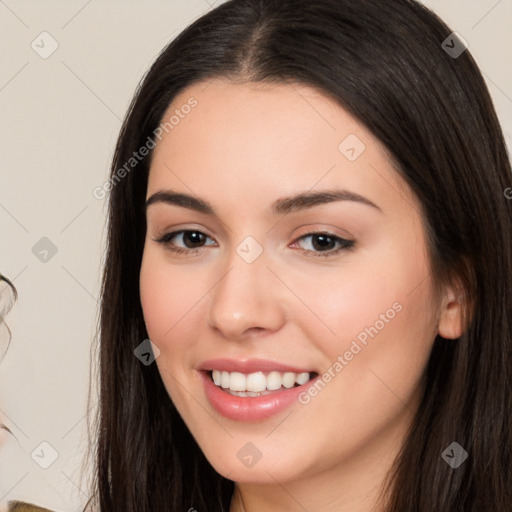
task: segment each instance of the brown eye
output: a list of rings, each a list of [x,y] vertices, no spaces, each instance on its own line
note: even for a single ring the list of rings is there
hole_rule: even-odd
[[[194,248],[203,244],[205,239],[206,239],[206,235],[198,231],[183,231],[182,234],[182,240],[185,245],[189,248]]]
[[[300,241],[310,239],[309,243],[303,244],[307,247],[300,249],[305,252],[310,253],[314,256],[330,256],[344,250],[352,249],[354,245],[354,241],[347,240],[329,233],[316,232],[318,233],[311,233],[304,235],[297,240]]]
[[[180,230],[165,234],[154,241],[163,244],[166,248],[172,252],[182,253],[191,252],[197,252],[197,250],[205,245],[205,241],[210,238],[206,234],[196,230]]]

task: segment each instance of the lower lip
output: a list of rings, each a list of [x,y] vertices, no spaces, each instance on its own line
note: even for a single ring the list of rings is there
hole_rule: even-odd
[[[209,372],[203,371],[199,371],[200,375],[203,380],[206,395],[209,401],[215,410],[224,416],[230,419],[240,421],[254,421],[266,419],[281,412],[298,400],[298,395],[313,384],[320,377],[318,375],[303,385],[277,392],[257,397],[242,397],[234,396],[224,391],[212,382]]]

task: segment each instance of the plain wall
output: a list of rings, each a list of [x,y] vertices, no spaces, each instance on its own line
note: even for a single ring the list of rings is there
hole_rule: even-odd
[[[97,321],[99,287],[105,242],[106,201],[94,197],[93,190],[105,182],[122,118],[137,84],[160,50],[189,23],[220,2],[201,0],[133,1],[9,1],[0,3],[0,25],[2,56],[0,75],[0,158],[0,230],[1,236],[0,271],[15,282],[20,299],[7,318],[13,336],[7,353],[0,365],[0,418],[15,435],[2,434],[0,457],[0,502],[21,499],[60,511],[78,511],[88,498],[88,490],[79,472],[87,445],[87,420],[90,352]],[[486,79],[509,144],[512,148],[512,2],[508,0],[429,0],[424,2],[465,38]],[[51,51],[52,38],[59,44],[55,52],[46,59],[37,54]],[[89,408],[94,414],[97,401],[94,388]],[[7,332],[2,326],[2,351],[5,347]],[[41,467],[51,462],[55,451],[57,458],[47,469]]]

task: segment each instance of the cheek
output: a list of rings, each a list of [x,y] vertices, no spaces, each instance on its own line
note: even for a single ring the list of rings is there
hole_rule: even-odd
[[[334,292],[322,296],[318,294],[311,306],[337,334],[332,334],[312,316],[308,322],[302,321],[302,331],[307,329],[309,340],[327,357],[323,375],[326,390],[310,396],[312,407],[304,410],[310,424],[315,425],[319,438],[326,440],[325,451],[332,450],[332,441],[335,437],[348,450],[365,443],[387,425],[416,406],[421,389],[419,385],[430,351],[433,338],[432,319],[426,306],[430,297],[429,280],[425,281],[411,293],[412,276],[424,275],[422,266],[401,268],[399,257],[394,265],[388,264],[383,267],[379,278],[362,273],[351,272],[337,282],[331,281]],[[336,411],[329,414],[335,419],[338,430],[333,434],[332,423],[319,416],[317,411]],[[354,444],[345,444],[349,438]],[[332,456],[339,457],[339,451]]]
[[[307,305],[309,312],[304,310],[304,306],[299,304],[294,308],[296,321],[309,334],[309,338],[324,344],[325,351],[334,355],[347,348],[351,340],[357,337],[364,339],[364,329],[377,323],[377,328],[382,329],[381,314],[387,320],[392,321],[397,315],[397,310],[403,302],[404,277],[399,279],[390,271],[390,267],[384,259],[374,260],[353,257],[353,260],[340,264],[339,268],[320,273],[304,272],[291,277],[295,285],[294,292]]]
[[[144,252],[140,275],[140,296],[144,319],[149,339],[159,348],[160,354],[156,360],[157,367],[169,396],[182,416],[187,417],[188,404],[186,393],[184,396],[182,387],[187,378],[192,363],[188,356],[195,351],[199,337],[191,335],[191,330],[198,325],[198,317],[203,316],[200,312],[206,290],[197,276],[179,266],[171,266],[165,259],[165,253],[157,250],[148,250]]]
[[[197,313],[202,298],[206,291],[197,275],[181,266],[172,266],[167,262],[163,251],[149,249],[144,251],[140,274],[140,296],[146,327],[150,338],[162,349],[170,338],[178,340],[183,338],[176,334],[186,326]]]
[[[429,304],[429,267],[424,245],[421,227],[415,220],[396,222],[391,227],[372,233],[370,241],[339,259],[334,266],[313,268],[305,272],[295,272],[292,277],[297,295],[306,303],[317,318],[315,326],[317,332],[321,329],[325,335],[342,339],[355,337],[367,327],[377,322],[380,327],[381,314],[394,319],[397,306],[392,306],[398,302],[406,309],[418,302],[420,308]],[[426,312],[414,311],[420,315],[425,316]],[[314,315],[307,315],[310,320]]]
[[[399,236],[384,242],[371,252],[348,258],[337,271],[319,274],[312,278],[311,273],[296,277],[298,295],[303,296],[313,314],[297,315],[296,320],[333,364],[340,355],[344,356],[353,371],[367,372],[368,367],[392,368],[396,375],[407,374],[413,379],[420,375],[429,354],[436,331],[435,316],[431,306],[432,284],[429,274],[428,262],[420,240],[416,239],[414,244]]]
[[[164,338],[166,332],[173,324],[173,316],[176,304],[174,303],[172,290],[169,286],[168,280],[155,265],[151,265],[145,256],[141,267],[140,282],[140,295],[144,318],[145,323],[150,339],[160,346],[159,342]]]

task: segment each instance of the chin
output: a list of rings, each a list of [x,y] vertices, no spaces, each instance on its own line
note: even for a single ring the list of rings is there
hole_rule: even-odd
[[[299,478],[297,463],[292,457],[280,458],[266,456],[262,454],[260,459],[250,465],[250,461],[244,462],[244,452],[239,456],[237,455],[238,449],[237,452],[221,455],[216,454],[212,456],[205,455],[216,472],[226,478],[239,483],[268,484],[275,485],[276,480],[280,482],[284,482],[294,478]]]

